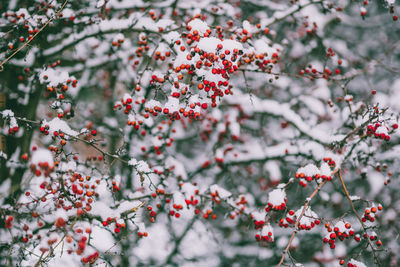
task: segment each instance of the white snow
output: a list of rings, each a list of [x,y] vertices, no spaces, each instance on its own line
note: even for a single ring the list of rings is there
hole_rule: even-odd
[[[33,152],[31,158],[31,162],[36,165],[39,165],[39,163],[43,163],[47,162],[49,166],[50,167],[54,165],[54,161],[52,153],[47,149],[42,148],[38,148],[37,150]]]
[[[79,133],[76,131],[71,129],[67,122],[57,117],[56,117],[51,120],[52,121],[47,122],[45,119],[42,123],[42,126],[44,126],[48,125],[49,127],[49,132],[52,136],[54,133],[55,132],[62,132],[72,136],[78,136]]]
[[[274,206],[279,206],[284,203],[285,203],[286,193],[283,189],[276,189],[272,191],[268,194],[268,202],[272,204]]]
[[[196,30],[198,31],[200,35],[203,35],[209,28],[206,22],[205,22],[201,20],[196,18],[196,19],[191,20],[188,24],[191,28],[191,32],[195,31]]]

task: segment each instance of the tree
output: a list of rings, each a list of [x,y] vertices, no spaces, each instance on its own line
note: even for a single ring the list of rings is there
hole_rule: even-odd
[[[324,0],[274,1],[247,0],[243,1],[123,1],[117,0],[79,1],[1,1],[0,100],[2,131],[0,153],[0,265],[5,266],[80,266],[208,265],[319,266],[364,266],[368,265],[397,266],[399,254],[397,217],[400,211],[397,196],[399,185],[390,181],[399,174],[399,137],[398,128],[400,72],[399,30],[394,1],[328,1]]]

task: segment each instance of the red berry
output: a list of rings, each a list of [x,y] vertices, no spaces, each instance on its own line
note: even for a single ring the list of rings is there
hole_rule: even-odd
[[[25,153],[21,156],[22,160],[27,161],[28,161],[28,155],[29,154]]]

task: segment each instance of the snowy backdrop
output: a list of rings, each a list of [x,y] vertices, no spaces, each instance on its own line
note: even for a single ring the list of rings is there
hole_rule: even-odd
[[[398,1],[294,0],[96,0],[1,0],[0,8],[0,266],[350,266],[399,266],[399,212],[400,137],[398,126],[400,107],[400,26]]]

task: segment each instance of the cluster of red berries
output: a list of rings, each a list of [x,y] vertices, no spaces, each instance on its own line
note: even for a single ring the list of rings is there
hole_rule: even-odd
[[[34,34],[38,33],[38,28],[34,28],[34,30],[26,18],[27,15],[28,15],[29,18],[29,14],[24,13],[20,11],[14,12],[9,11],[4,14],[6,19],[10,22],[14,24],[23,24],[24,26],[24,30],[26,30],[29,35],[28,36],[28,40],[32,39]],[[19,42],[23,43],[24,42],[26,38],[23,36],[18,37]],[[15,49],[14,48],[14,44],[9,42],[8,47],[11,50]]]
[[[255,57],[255,63],[260,69],[260,70],[270,73],[273,66],[273,65],[277,63],[278,61],[279,56],[278,53],[273,53],[272,55],[272,59],[266,59],[266,54],[256,54]]]
[[[108,217],[107,220],[106,220],[102,222],[103,226],[107,227],[108,226],[112,224],[113,222],[115,225],[114,231],[116,234],[120,233],[121,229],[127,228],[126,227],[125,223],[119,223],[117,222],[117,218],[114,218]]]
[[[210,193],[211,199],[211,200],[217,204],[220,204],[221,200],[220,196],[219,195],[218,191],[214,191],[216,192],[212,192]]]
[[[373,135],[376,137],[374,138],[379,138],[383,140],[389,141],[390,139],[390,137],[388,133],[389,129],[389,128],[379,123],[375,123],[373,126],[373,124],[369,124],[367,127],[367,135]],[[396,129],[395,127],[392,128]],[[395,125],[397,125],[396,123]]]
[[[113,41],[112,42],[112,46],[119,47],[124,41],[124,40],[123,36],[118,36],[118,38],[117,38]]]
[[[239,197],[235,203],[235,204],[238,208],[239,210],[243,212],[245,210],[246,206],[247,202],[248,203],[245,196],[239,196]]]
[[[161,51],[156,51],[154,57],[155,60],[159,60],[163,61],[167,58],[171,56],[171,52],[170,51],[166,51],[163,55]]]
[[[160,189],[158,188],[157,187],[156,192],[152,193],[152,198],[156,198],[158,194],[159,195],[163,195],[165,194],[165,190],[164,189]],[[170,203],[171,199],[170,198],[166,198],[166,203]],[[145,178],[143,178],[142,179],[143,175],[142,177],[141,175],[141,180]],[[142,175],[141,173],[138,174]]]
[[[14,218],[13,216],[8,216],[5,221],[5,225],[6,229],[10,229],[12,227],[12,223]]]
[[[193,30],[191,26],[187,24],[186,29],[189,33],[184,33],[183,32],[182,37],[187,39],[188,46],[194,42],[199,41],[201,37],[198,31],[199,30]],[[213,32],[209,29],[207,29],[203,36],[206,37],[207,37]]]
[[[127,114],[131,111],[133,107],[132,105],[133,101],[131,97],[129,96],[121,99],[121,102],[123,107],[124,105],[124,113]],[[145,99],[141,100],[143,101],[135,101],[135,104],[141,104],[145,103]],[[114,106],[114,110],[116,108],[120,108],[121,106],[120,104],[118,104]],[[130,124],[134,122],[128,123],[128,125],[130,125],[134,126],[135,125]]]
[[[315,227],[315,226],[320,224],[320,219],[318,219],[317,215],[308,207],[299,222],[298,227],[299,230],[310,230]],[[295,212],[293,210],[289,210],[287,213],[285,218],[281,218],[279,222],[279,226],[281,227],[288,228],[290,224],[295,224],[296,221],[298,216],[300,216],[301,212],[302,212],[302,208]]]
[[[295,219],[294,214],[295,214],[293,210],[288,210],[290,211],[286,214],[286,218],[281,218],[279,224],[280,227],[284,227],[287,228],[290,224],[294,224],[295,223]]]
[[[12,111],[8,110],[5,111],[1,112],[0,111],[0,115],[2,115],[2,117],[6,119],[9,125],[8,133],[11,135],[16,133],[20,130],[19,129],[16,118],[15,119],[14,114]]]
[[[217,216],[215,213],[213,214],[211,209],[207,209],[203,214],[203,218],[206,219],[207,219],[211,217],[212,220],[214,220],[218,217]],[[199,214],[196,211],[194,212],[197,214]]]
[[[97,161],[101,161],[105,158],[101,155],[97,156],[90,156],[88,155],[85,160],[87,162],[93,161],[93,162]],[[76,160],[74,157],[74,161],[75,160],[77,161],[77,157]]]
[[[88,238],[87,237],[83,235],[78,243],[78,247],[76,252],[79,256],[80,255],[84,252],[86,248],[86,244],[88,240]]]
[[[112,181],[112,191],[115,192],[119,192],[120,190],[120,186],[119,182],[117,185],[117,181],[113,180],[115,181]]]
[[[234,203],[237,208],[234,211],[230,212],[229,218],[233,220],[234,219],[241,214],[243,214],[245,212],[247,201],[245,197],[246,196],[239,196],[235,203]]]
[[[265,213],[258,212],[254,212],[250,214],[250,217],[253,219],[255,228],[257,230],[262,229],[262,228],[265,224]]]
[[[279,205],[274,205],[270,203],[267,203],[267,205],[265,209],[266,212],[272,211],[270,210],[280,211],[284,210],[286,206],[286,200],[285,198],[285,202]]]
[[[329,166],[330,167],[333,169],[336,165],[336,163],[333,159],[329,157],[325,157],[324,159],[323,157],[323,161],[327,163]],[[328,179],[326,180],[330,181],[330,176],[329,176],[325,178]],[[325,179],[324,177],[321,178]]]
[[[299,75],[302,76],[309,75],[305,77],[314,78],[318,78],[323,77],[321,78],[328,79],[331,75],[335,74],[338,75],[341,73],[339,68],[336,68],[334,72],[330,69],[327,67],[325,67],[323,71],[319,71],[311,65],[309,65],[309,66],[299,71]],[[326,54],[329,55],[329,54],[330,53]]]
[[[149,206],[148,205],[147,210],[149,213],[149,218],[150,216],[149,220],[152,224],[153,223],[155,222],[155,218],[157,214],[156,211],[155,212],[151,206]]]
[[[304,187],[308,186],[306,185],[313,180],[317,181],[320,179],[330,181],[332,177],[331,176],[331,170],[335,165],[335,161],[328,157],[327,157],[323,159],[324,162],[319,169],[314,165],[313,164],[309,164],[304,167],[299,168],[295,174],[295,178],[299,179],[299,182],[300,186]]]
[[[24,243],[26,243],[30,240],[28,239],[31,239],[33,238],[33,234],[32,233],[28,233],[29,227],[28,225],[24,224],[23,229],[23,230],[25,233],[22,237],[21,241]]]
[[[10,134],[14,134],[18,132],[19,131],[19,127],[17,126],[13,126],[15,127],[9,128],[8,133]]]
[[[148,233],[146,232],[140,232],[139,230],[138,235],[139,238],[146,237],[148,236]]]
[[[257,233],[255,236],[256,241],[261,242],[259,241],[274,242],[273,229],[270,224],[266,224],[262,226],[260,233]]]
[[[48,131],[50,127],[48,126],[50,125],[45,125],[40,127],[40,132],[44,134],[44,135],[48,135],[49,133],[49,131]]]
[[[148,46],[147,37],[144,33],[141,33],[140,36],[138,43],[137,42],[138,48],[135,50],[135,55],[130,55],[129,60],[133,60],[135,56],[138,58],[140,58],[144,55],[142,53],[145,51],[149,51],[150,47]],[[134,61],[134,65],[132,65],[132,68],[135,69],[138,64],[139,66],[140,61],[137,59]]]
[[[356,238],[354,229],[352,228],[350,223],[348,222],[338,221],[340,222],[336,223],[333,229],[332,228],[329,223],[326,223],[325,226],[328,232],[328,234],[323,238],[323,242],[325,243],[329,243],[331,249],[335,249],[336,245],[335,246],[335,241],[338,240],[342,241],[351,237],[354,237],[357,242],[359,242],[359,236]]]
[[[97,179],[94,183],[90,185],[88,182],[92,180],[91,176],[89,176],[83,177],[81,174],[77,173],[73,173],[72,177],[69,180],[70,183],[72,183],[71,188],[73,194],[80,195],[84,195],[89,198],[88,201],[90,204],[92,201],[91,197],[95,196],[96,198],[99,194],[95,191],[96,187],[96,184],[100,184],[100,180]]]
[[[43,174],[46,178],[53,170],[54,172],[54,165],[50,166],[48,162],[39,162],[37,165],[32,163],[31,165],[30,163],[30,168],[33,173],[37,176],[41,176]]]
[[[196,206],[199,202],[199,200],[194,198],[193,194],[191,197],[190,195],[190,199],[185,199],[185,203],[189,206],[190,205]],[[195,192],[196,196],[198,193],[198,189],[196,194]]]
[[[265,209],[266,212],[270,212],[271,210],[280,211],[284,210],[286,206],[287,199],[284,190],[280,189],[275,189],[269,193],[269,201],[266,206]]]
[[[310,206],[308,206],[305,211],[304,214],[299,221],[297,228],[300,230],[306,230],[308,231],[315,227],[315,226],[320,224],[320,220],[317,215],[316,213],[311,210]],[[303,208],[301,208],[295,212],[294,215],[296,217],[296,221],[297,219],[301,214]],[[290,212],[289,215],[290,217]]]
[[[378,211],[381,211],[383,209],[382,205],[379,204],[378,207],[373,206],[365,209],[364,214],[362,218],[363,223],[364,222],[368,221],[373,222],[375,221],[375,217]]]
[[[99,255],[99,254],[97,251],[95,252],[94,253],[89,255],[90,256],[84,257],[82,258],[81,261],[86,264],[87,263],[92,264],[98,259]]]
[[[56,228],[61,228],[65,227],[67,222],[64,218],[60,217],[58,217],[54,224]]]
[[[378,240],[377,235],[375,232],[372,232],[372,233],[368,235],[367,233],[364,233],[363,237],[366,239],[368,238],[372,241],[376,241],[376,244],[378,247],[382,246],[382,241],[380,240]]]
[[[258,229],[260,229],[264,226],[265,222],[264,220],[257,221],[259,220],[254,220],[255,227],[256,231]]]
[[[68,80],[64,83],[61,83],[56,86],[49,86],[45,89],[50,92],[66,92],[68,89],[68,87],[71,83],[71,86],[75,88],[77,85],[78,80],[74,79],[75,80],[70,79],[66,79]],[[58,99],[62,100],[63,98],[64,100],[64,95],[61,93],[58,94]],[[43,75],[43,79],[45,80],[49,79],[47,75]],[[58,62],[53,64],[53,66],[53,67],[57,66],[55,64],[60,64],[60,62]]]
[[[176,216],[174,217],[179,218],[181,214],[178,212],[183,209],[183,205],[179,204],[173,204],[172,207],[173,209],[170,210],[169,215],[172,216]]]
[[[332,48],[328,48],[327,51],[326,55],[328,58],[332,57],[336,55]]]

